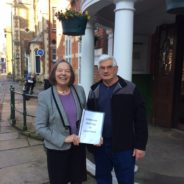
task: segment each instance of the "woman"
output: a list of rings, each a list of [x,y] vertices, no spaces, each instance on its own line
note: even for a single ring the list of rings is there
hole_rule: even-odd
[[[80,184],[86,180],[86,159],[85,146],[78,143],[80,142],[78,135],[79,122],[82,114],[82,110],[85,106],[86,102],[86,99],[84,91],[82,87],[77,85],[73,85],[75,79],[73,70],[71,65],[67,62],[62,60],[54,65],[49,77],[49,81],[52,86],[46,90],[40,93],[38,97],[38,106],[36,116],[36,129],[38,133],[42,136],[44,140],[44,144],[46,148],[48,169],[50,184],[65,184],[69,182],[73,184]]]

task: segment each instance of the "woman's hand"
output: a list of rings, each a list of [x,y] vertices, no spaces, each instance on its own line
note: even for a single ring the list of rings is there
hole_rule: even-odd
[[[65,138],[65,143],[73,143],[75,145],[79,145],[80,141],[80,140],[79,136],[78,136],[74,134],[70,135]]]

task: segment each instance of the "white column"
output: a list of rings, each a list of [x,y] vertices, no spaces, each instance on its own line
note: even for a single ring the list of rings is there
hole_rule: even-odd
[[[134,0],[116,0],[115,17],[115,22],[114,41],[114,56],[116,59],[119,67],[118,74],[119,75],[125,79],[132,81],[132,61],[133,41],[133,26],[134,6]]]
[[[81,84],[84,88],[86,95],[87,97],[90,89],[90,87],[93,83],[93,79],[94,61],[94,36],[92,24],[88,22],[87,25],[84,36],[82,36],[82,46],[81,63]]]

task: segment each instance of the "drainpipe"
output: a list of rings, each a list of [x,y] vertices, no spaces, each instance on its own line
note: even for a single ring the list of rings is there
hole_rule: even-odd
[[[50,10],[51,8],[51,4],[50,6],[51,2],[50,0],[49,1],[49,13],[48,28],[48,35],[49,33],[48,38],[49,38],[48,41],[48,46],[49,58],[48,56],[49,60],[48,63],[49,61],[48,66],[48,71],[45,72],[50,73],[51,67],[51,46],[50,48],[51,42],[51,16],[50,18],[51,14]]]

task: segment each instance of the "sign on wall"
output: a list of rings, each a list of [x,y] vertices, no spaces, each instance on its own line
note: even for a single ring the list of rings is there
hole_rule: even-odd
[[[39,56],[43,56],[44,54],[44,50],[43,49],[39,49],[36,51],[36,55]]]
[[[150,73],[149,68],[148,50],[148,41],[146,37],[144,36],[137,36],[134,38],[133,53],[133,74],[143,74]]]

